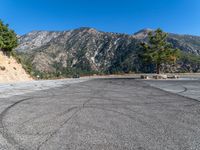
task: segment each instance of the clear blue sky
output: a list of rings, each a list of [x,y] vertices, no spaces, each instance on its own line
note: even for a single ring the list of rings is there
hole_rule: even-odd
[[[0,0],[0,18],[6,23],[10,24],[10,27],[14,29],[18,34],[24,34],[33,30],[66,30],[81,27],[93,27],[100,30],[113,32],[126,33],[131,34],[143,28],[150,28],[154,29],[159,27],[168,32],[184,34],[189,34],[200,35],[200,0]]]

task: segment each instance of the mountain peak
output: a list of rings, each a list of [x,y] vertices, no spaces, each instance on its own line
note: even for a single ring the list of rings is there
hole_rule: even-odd
[[[136,35],[143,33],[148,33],[152,31],[153,31],[153,29],[147,28],[140,30],[137,32],[133,34]]]
[[[98,31],[94,28],[90,27],[81,27],[76,30],[85,31],[85,30],[88,31],[93,30]]]
[[[75,29],[75,31],[82,32],[86,32],[90,34],[97,34],[99,31],[94,28],[88,27],[81,27],[77,29]]]
[[[135,33],[134,34],[133,36],[138,39],[143,39],[147,37],[149,33],[150,32],[154,30],[147,28],[146,28],[144,29],[143,29]]]

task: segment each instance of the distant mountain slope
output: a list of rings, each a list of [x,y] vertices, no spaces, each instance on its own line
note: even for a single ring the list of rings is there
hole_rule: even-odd
[[[141,69],[135,57],[140,42],[146,39],[148,34],[151,29],[145,29],[138,32],[132,35],[113,33],[97,31],[96,29],[90,28],[80,28],[78,29],[60,32],[36,31],[24,35],[19,38],[19,45],[16,49],[20,55],[22,55],[26,60],[30,62],[34,69],[41,72],[54,72],[61,71],[67,68],[73,68],[81,70],[92,71],[112,72],[117,71],[137,71]],[[185,35],[169,34],[168,40],[176,47],[188,53],[192,53],[200,56],[200,37],[195,36]]]
[[[200,37],[196,36],[188,35],[183,35],[173,34],[169,34],[169,41],[173,43],[171,44],[174,44],[175,47],[177,47],[186,52],[188,52],[198,55],[200,55]]]

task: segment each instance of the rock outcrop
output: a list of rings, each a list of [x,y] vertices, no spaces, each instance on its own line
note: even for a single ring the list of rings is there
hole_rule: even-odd
[[[15,82],[24,81],[28,81],[33,79],[26,73],[21,64],[16,61],[12,56],[8,57],[9,56],[4,55],[2,51],[0,51],[0,83]]]

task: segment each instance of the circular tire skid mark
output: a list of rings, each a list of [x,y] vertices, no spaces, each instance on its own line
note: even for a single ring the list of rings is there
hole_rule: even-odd
[[[41,150],[45,149],[49,150],[60,149],[58,150],[71,149],[95,149],[122,150],[137,149],[141,150],[150,149],[163,149],[164,147],[167,149],[189,149],[191,141],[188,141],[179,131],[183,131],[185,135],[194,134],[195,136],[199,134],[193,133],[196,127],[195,125],[190,127],[190,122],[186,122],[188,118],[193,121],[198,118],[197,113],[192,111],[190,108],[198,104],[190,99],[156,89],[141,83],[137,81],[133,82],[129,80],[97,80],[93,82],[81,83],[71,87],[72,88],[64,87],[42,93],[35,97],[35,102],[29,101],[31,99],[23,99],[16,102],[5,109],[0,115],[0,123],[3,129],[4,138],[18,149],[25,149],[29,150],[34,149]],[[28,113],[28,108],[30,108],[32,112],[42,110],[38,115],[28,116],[25,120],[20,120],[19,124],[25,126],[21,126],[20,133],[28,136],[35,133],[39,140],[34,143],[34,147],[30,147],[28,140],[22,142],[15,139],[20,139],[11,134],[5,124],[5,117],[10,117],[14,113]],[[29,125],[33,128],[37,128],[40,132],[26,132],[22,128]],[[42,123],[47,126],[53,126],[53,128],[44,127],[47,129],[43,132],[43,127],[39,125]],[[194,138],[194,143],[197,144],[197,138]],[[193,105],[185,107],[188,103]],[[38,108],[36,109],[32,108],[33,106]],[[197,117],[194,119],[190,116]],[[22,108],[28,107],[26,110]],[[56,106],[56,110],[52,108]],[[49,118],[45,118],[47,115]]]
[[[4,123],[4,118],[10,109],[11,109],[17,105],[23,102],[32,99],[30,98],[25,98],[27,99],[23,99],[16,102],[5,109],[0,113],[0,126],[2,130],[1,132],[3,137],[4,138],[5,138],[7,142],[15,147],[17,147],[19,149],[25,149],[25,147],[19,144],[18,141],[16,141],[14,137],[9,133],[7,128]]]

